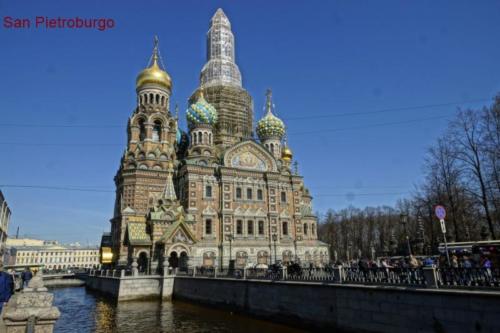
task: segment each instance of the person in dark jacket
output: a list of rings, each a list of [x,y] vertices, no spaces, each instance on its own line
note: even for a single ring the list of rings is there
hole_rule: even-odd
[[[11,274],[8,273],[4,271],[2,262],[1,264],[0,262],[0,314],[3,308],[3,307],[9,300],[12,295],[14,286],[14,282]]]
[[[28,286],[29,281],[32,279],[33,275],[29,268],[27,266],[21,276],[23,283],[23,288]]]

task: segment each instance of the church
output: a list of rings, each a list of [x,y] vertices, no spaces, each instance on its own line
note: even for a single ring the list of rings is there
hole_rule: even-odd
[[[266,92],[265,116],[258,121],[254,130],[252,98],[242,85],[242,77],[235,59],[234,37],[230,22],[222,9],[218,9],[212,18],[207,35],[207,61],[201,71],[199,85],[189,99],[186,115],[188,127],[185,132],[179,126],[179,110],[170,111],[173,81],[162,62],[157,38],[149,65],[136,78],[137,105],[127,124],[128,143],[115,178],[116,197],[110,232],[103,235],[101,247],[103,263],[118,267],[135,267],[144,272],[157,272],[165,262],[180,269],[196,266],[213,267],[263,267],[276,262],[321,266],[329,261],[328,246],[317,239],[317,218],[312,211],[312,197],[293,164],[293,153],[286,140],[286,125],[276,116],[271,91]]]

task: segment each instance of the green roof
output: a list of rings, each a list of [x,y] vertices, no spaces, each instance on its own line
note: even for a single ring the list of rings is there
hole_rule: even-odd
[[[139,245],[151,245],[152,243],[149,235],[146,230],[146,223],[136,222],[129,222],[127,225],[128,240],[130,244],[130,245],[134,246]]]

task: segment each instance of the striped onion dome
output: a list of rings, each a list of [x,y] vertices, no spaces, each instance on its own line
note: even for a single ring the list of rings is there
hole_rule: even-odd
[[[191,105],[188,109],[186,114],[188,125],[191,128],[195,127],[201,124],[205,124],[213,126],[217,121],[217,112],[215,108],[205,100],[201,89],[197,101]]]
[[[275,116],[272,112],[272,107],[273,107],[271,99],[271,92],[272,91],[268,90],[267,95],[266,107],[267,111],[265,116],[258,121],[256,128],[256,132],[259,137],[261,141],[268,139],[276,138],[281,140],[285,133],[285,126],[282,120]]]

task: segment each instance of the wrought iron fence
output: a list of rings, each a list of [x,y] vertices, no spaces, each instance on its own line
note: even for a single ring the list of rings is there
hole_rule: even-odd
[[[278,281],[296,281],[330,283],[340,283],[374,285],[396,285],[414,287],[441,288],[471,288],[500,289],[500,268],[450,268],[446,267],[440,268],[427,267],[421,268],[374,268],[342,267],[304,268],[296,266],[283,267],[277,266],[271,266],[267,268],[247,268],[243,269],[233,268],[191,267],[183,271],[174,269],[166,275],[173,275],[206,278],[221,278]],[[119,278],[123,277],[134,276],[133,271],[129,270],[90,270],[88,274],[92,276]]]
[[[282,280],[284,276],[284,272],[282,268],[273,268],[269,267],[271,268],[249,268],[245,269],[246,273],[245,272],[245,277],[248,279],[272,280]]]
[[[295,269],[287,269],[286,280],[295,281],[307,281],[330,282],[335,282],[339,281],[339,276],[336,274],[334,269],[330,268],[306,268],[296,267]]]
[[[217,271],[217,277],[224,278],[228,278],[243,279],[245,274],[244,269],[224,268],[219,268]]]
[[[195,275],[199,277],[214,277],[216,276],[216,272],[214,267],[197,267],[196,270]]]
[[[438,285],[441,287],[473,287],[500,288],[500,268],[440,268],[437,269]]]
[[[343,281],[350,283],[373,284],[405,285],[412,286],[425,286],[426,282],[422,268],[347,268],[343,268]]]

